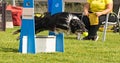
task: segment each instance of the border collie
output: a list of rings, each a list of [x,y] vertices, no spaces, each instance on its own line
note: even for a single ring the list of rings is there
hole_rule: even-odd
[[[86,29],[84,23],[79,19],[80,18],[75,15],[71,13],[65,12],[60,12],[62,13],[57,13],[53,15],[48,15],[47,17],[47,15],[42,18],[40,17],[36,17],[35,15],[35,34],[36,34],[42,31],[47,30],[52,31],[56,33],[65,32],[66,33],[67,31],[67,34],[74,33],[72,34],[77,34],[77,35],[81,34],[86,31],[88,30]],[[20,32],[20,28],[19,30],[16,31],[12,34],[16,34]],[[79,37],[76,38],[81,39]]]

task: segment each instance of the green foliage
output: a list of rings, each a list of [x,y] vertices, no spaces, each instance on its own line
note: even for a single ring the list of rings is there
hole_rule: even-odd
[[[78,2],[65,2],[65,4],[64,11],[67,12],[78,12],[78,13],[82,11],[83,11],[83,5],[85,4]],[[35,0],[34,2],[34,6],[35,8],[34,9],[35,13],[42,13],[47,12],[48,8],[47,10],[48,6],[47,4],[48,2],[47,1]],[[15,0],[16,6],[23,6],[23,0]],[[8,5],[11,4],[12,6],[13,2],[14,1],[9,0],[6,0],[6,1]]]
[[[47,53],[28,54],[23,54],[19,52],[18,53],[19,41],[16,40],[16,37],[20,35],[19,34],[15,35],[12,35],[12,31],[13,32],[20,27],[16,27],[12,29],[8,29],[4,32],[0,31],[0,63],[118,63],[120,62],[119,57],[120,59],[120,35],[116,33],[108,32],[107,34],[106,41],[104,42],[102,42],[102,32],[100,32],[98,33],[100,37],[98,41],[97,42],[91,41],[76,40],[76,36],[74,35],[65,35],[65,43],[64,41],[65,47],[65,51],[63,52]],[[45,31],[41,33],[38,34],[48,35],[46,34],[49,32]]]

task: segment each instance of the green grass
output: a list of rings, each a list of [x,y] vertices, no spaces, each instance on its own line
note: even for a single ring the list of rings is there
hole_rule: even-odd
[[[65,48],[64,47],[65,51],[63,52],[47,53],[28,54],[23,54],[19,52],[18,53],[19,41],[16,40],[16,37],[20,34],[16,35],[12,35],[12,32],[19,28],[20,27],[16,27],[12,29],[6,29],[6,31],[4,32],[0,31],[0,63],[120,63],[120,35],[117,33],[108,32],[107,35],[106,41],[104,42],[102,42],[102,32],[100,32],[98,33],[100,37],[98,41],[97,42],[91,41],[76,40],[75,37],[75,35],[68,35],[70,36],[65,35],[65,40],[64,44]],[[43,32],[41,33],[43,34],[47,34],[47,31]]]

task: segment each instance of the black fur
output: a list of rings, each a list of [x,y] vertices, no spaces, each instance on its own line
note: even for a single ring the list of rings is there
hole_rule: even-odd
[[[66,32],[75,34],[80,33],[87,31],[83,22],[75,15],[71,13],[65,12],[60,12],[62,13],[58,13],[51,16],[49,15],[42,18],[40,17],[36,17],[35,15],[35,32],[36,34],[42,31],[47,30],[57,32],[64,32],[60,30],[65,30]],[[12,34],[15,34],[16,32],[20,32],[20,29],[16,31]]]

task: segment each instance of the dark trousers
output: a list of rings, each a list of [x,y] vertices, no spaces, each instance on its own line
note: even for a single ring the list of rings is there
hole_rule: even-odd
[[[105,21],[106,16],[100,16],[99,19],[99,24],[97,25],[90,25],[90,22],[88,17],[87,16],[83,16],[82,20],[83,20],[84,23],[86,28],[88,31],[88,35],[89,37],[93,37],[97,35],[97,32],[99,28],[103,21]]]

